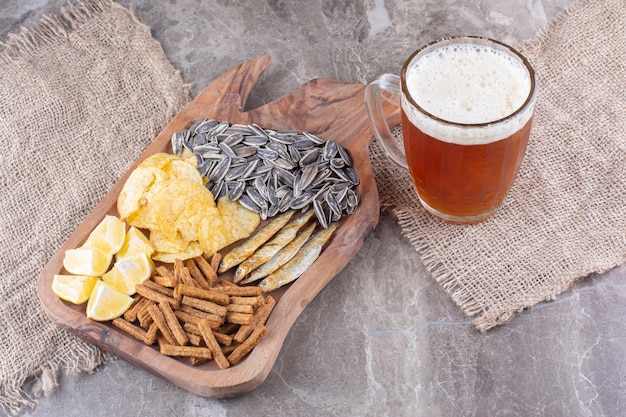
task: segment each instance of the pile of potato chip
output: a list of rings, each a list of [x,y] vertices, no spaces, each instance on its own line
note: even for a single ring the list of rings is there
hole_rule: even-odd
[[[150,241],[155,250],[152,259],[172,264],[175,259],[184,260],[202,255],[209,257],[221,249],[238,240],[249,237],[260,223],[260,215],[223,196],[215,205],[212,193],[205,187],[203,178],[193,163],[169,153],[157,153],[142,161],[130,175],[119,195],[117,205],[119,216],[130,225],[150,231]]]

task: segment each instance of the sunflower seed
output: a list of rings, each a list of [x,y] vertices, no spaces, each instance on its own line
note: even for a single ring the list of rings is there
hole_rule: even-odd
[[[291,188],[289,185],[283,185],[283,186],[276,188],[274,194],[276,198],[280,199],[286,195],[290,192]]]
[[[210,171],[214,168],[217,163],[215,161],[205,160],[204,159],[197,167],[199,172],[201,176],[206,177]]]
[[[213,195],[213,198],[216,200],[220,198],[222,194],[223,189],[226,188],[223,181],[222,183],[221,181],[217,183],[215,183],[215,184],[210,191]]]
[[[340,158],[344,161],[347,166],[353,166],[353,160],[349,153],[346,149],[339,145],[338,150],[338,151]]]
[[[303,136],[304,136],[318,145],[324,145],[325,141],[314,135],[308,132],[303,132]]]
[[[173,152],[174,155],[178,155],[182,151],[183,145],[183,137],[181,133],[179,132],[175,132],[172,136],[171,140],[171,144]]]
[[[314,193],[303,193],[298,197],[294,198],[290,203],[289,207],[292,209],[296,210],[301,209],[305,207],[311,203],[314,197]]]
[[[217,154],[221,152],[220,147],[213,143],[206,143],[204,144],[195,146],[194,148],[194,152],[197,152],[201,154],[201,155],[213,153],[211,154]]]
[[[324,210],[321,204],[318,200],[313,200],[313,207],[318,221],[323,228],[326,228],[328,224]]]
[[[266,207],[267,207],[267,202],[256,188],[252,187],[247,187],[245,191],[248,196],[255,204],[261,208]]]
[[[271,149],[263,148],[259,148],[256,153],[261,159],[268,160],[274,160],[278,158],[278,153],[275,151]]]
[[[252,199],[247,195],[243,193],[238,200],[241,204],[241,205],[250,210],[260,213],[261,209],[258,205],[256,205]]]
[[[308,188],[312,183],[315,179],[318,172],[318,165],[309,165],[302,169],[302,174],[298,185],[303,190]]]
[[[315,149],[308,150],[300,159],[299,163],[300,167],[304,167],[311,164],[316,163],[321,152],[319,148],[313,148]]]
[[[190,127],[172,135],[171,142],[173,152],[179,154],[185,149],[195,154],[199,172],[209,180],[206,185],[216,199],[224,195],[233,200],[238,200],[246,207],[259,213],[262,218],[272,217],[289,209],[304,209],[312,205],[319,222],[323,227],[340,219],[343,213],[354,213],[361,199],[354,189],[359,183],[359,177],[349,152],[333,140],[325,141],[310,132],[299,133],[291,130],[265,130],[255,124],[232,124],[199,118]]]
[[[233,201],[238,200],[243,194],[245,189],[246,183],[237,181],[235,185],[231,188],[230,186],[229,189],[228,196],[229,200]]]
[[[245,165],[241,165],[234,167],[225,175],[224,179],[227,181],[231,181],[239,179],[246,170],[248,167]]]
[[[241,133],[233,133],[226,137],[222,142],[231,148],[236,145],[242,142],[244,137],[245,136]]]
[[[295,148],[291,146],[289,148],[290,159],[296,163],[300,162],[301,156],[298,150]]]
[[[324,146],[322,155],[323,155],[324,160],[330,160],[335,157],[338,151],[337,146],[338,148],[337,143],[333,140],[328,140]]]
[[[236,157],[236,155],[232,149],[224,142],[220,142],[219,145],[218,145],[223,154],[224,154],[229,157]]]
[[[267,215],[269,216],[267,217],[273,217],[277,215],[280,211],[278,204],[272,204],[268,209]]]
[[[268,193],[268,187],[266,183],[263,179],[262,177],[257,177],[254,181],[254,186],[258,191],[263,198],[264,200],[269,201]]]
[[[330,165],[331,166],[338,169],[344,168],[346,166],[345,161],[341,158],[334,158],[329,161]]]
[[[228,170],[230,166],[230,158],[226,157],[219,162],[211,172],[209,176],[210,180],[216,183],[221,182]]]
[[[195,128],[192,126],[191,130],[197,134],[203,134],[208,132],[215,126],[212,126],[208,123],[202,122],[196,127]]]
[[[258,163],[258,160],[254,160],[247,165],[246,169],[242,172],[241,177],[245,179],[246,178],[247,178],[254,172],[256,167]]]
[[[271,206],[277,206],[279,201],[278,197],[276,195],[275,189],[274,185],[270,182],[268,182],[267,187],[267,199]]]
[[[306,139],[302,139],[293,143],[292,147],[293,146],[299,151],[312,149],[314,148],[316,144],[312,140]]]
[[[283,157],[279,157],[272,161],[273,165],[279,168],[281,168],[285,170],[291,170],[294,166],[292,163],[287,160],[282,158]]]
[[[351,167],[346,167],[343,171],[352,185],[359,185],[360,181],[357,173],[355,169]]]
[[[234,149],[235,154],[239,157],[246,158],[250,157],[256,154],[257,148],[256,146],[249,145],[245,145]]]
[[[246,136],[243,141],[242,143],[246,145],[255,146],[261,146],[265,145],[268,141],[268,138],[264,136],[259,135],[256,135],[252,136]]]

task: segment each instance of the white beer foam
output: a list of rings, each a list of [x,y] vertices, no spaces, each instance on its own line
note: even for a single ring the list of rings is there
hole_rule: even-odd
[[[456,44],[441,47],[419,57],[409,68],[406,75],[407,88],[414,101],[427,112],[443,120],[461,124],[478,124],[489,123],[503,118],[513,113],[521,107],[528,97],[531,87],[531,79],[528,70],[518,59],[489,46],[469,44]],[[504,122],[480,127],[462,127],[431,119],[411,106],[403,93],[402,98],[402,106],[410,121],[426,134],[447,142],[466,144],[483,144],[506,138],[524,126],[532,116],[534,103],[522,112]]]

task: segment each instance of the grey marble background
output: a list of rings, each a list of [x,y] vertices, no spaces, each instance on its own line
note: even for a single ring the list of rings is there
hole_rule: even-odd
[[[626,267],[619,267],[605,274],[588,276],[558,299],[519,314],[510,322],[481,335],[434,282],[407,241],[392,217],[383,214],[381,222],[351,263],[311,302],[292,329],[274,367],[264,384],[248,395],[232,399],[209,399],[188,393],[121,360],[108,364],[94,374],[63,375],[58,389],[24,416],[193,416],[198,415],[251,416],[626,416],[626,324],[623,317],[626,312]],[[515,44],[530,37],[572,2],[567,0],[329,0],[307,1],[268,0],[169,1],[121,0],[121,4],[132,7],[138,19],[147,24],[195,95],[215,77],[245,60],[269,52],[274,63],[252,91],[247,107],[253,108],[281,96],[307,80],[320,77],[362,84],[383,72],[397,72],[406,56],[416,47],[440,37],[458,34],[484,35]],[[0,39],[66,4],[64,0],[0,0]]]

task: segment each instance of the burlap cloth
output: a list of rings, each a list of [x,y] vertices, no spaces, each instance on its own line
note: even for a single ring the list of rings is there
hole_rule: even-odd
[[[434,219],[420,208],[408,173],[388,162],[378,144],[371,145],[371,154],[383,205],[397,216],[403,232],[419,252],[433,277],[480,330],[485,330],[507,321],[517,312],[558,296],[580,278],[595,272],[600,273],[625,262],[626,253],[626,2],[622,0],[579,1],[518,49],[530,60],[538,76],[538,95],[535,119],[527,154],[518,177],[498,214],[484,223],[468,226],[450,225]],[[401,129],[395,127],[393,136],[401,138]]]
[[[112,357],[83,342],[49,321],[36,298],[36,280],[45,263],[189,97],[188,89],[166,59],[159,44],[150,35],[149,28],[136,21],[129,11],[107,0],[88,1],[64,9],[58,17],[47,17],[32,28],[9,38],[0,48],[0,154],[1,204],[0,236],[3,253],[0,265],[0,410],[14,414],[36,402],[35,396],[55,388],[59,369],[68,372],[91,371]],[[477,328],[487,329],[510,318],[516,311],[555,297],[577,279],[592,272],[602,272],[624,261],[626,250],[626,177],[625,104],[626,8],[623,0],[581,2],[521,47],[538,71],[540,95],[532,140],[520,176],[499,214],[485,223],[473,226],[451,226],[432,219],[419,209],[408,175],[387,163],[376,145],[372,145],[372,155],[384,207],[396,214],[407,237],[414,243],[434,277],[468,315],[476,317]]]
[[[91,345],[84,343],[52,322],[45,314],[36,296],[36,282],[41,269],[71,233],[189,98],[188,88],[166,58],[159,43],[151,37],[150,29],[136,20],[128,10],[107,0],[85,2],[66,7],[59,16],[47,17],[30,29],[10,37],[0,48],[0,211],[0,234],[2,253],[0,266],[0,413],[17,413],[27,405],[34,405],[34,394],[48,391],[56,386],[58,371],[62,369],[68,372],[90,371],[111,357]]]

